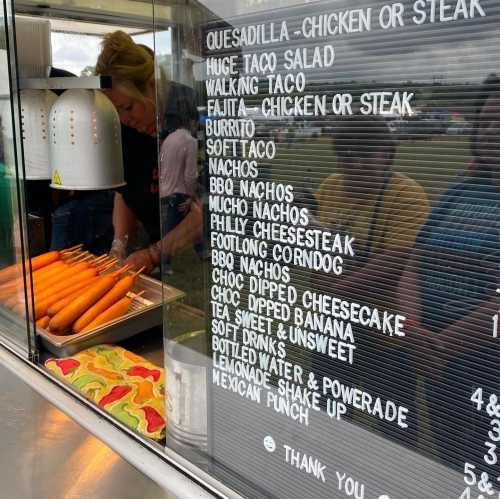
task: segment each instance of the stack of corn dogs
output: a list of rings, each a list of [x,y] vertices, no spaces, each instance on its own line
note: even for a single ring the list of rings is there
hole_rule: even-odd
[[[134,285],[137,275],[143,270],[123,276],[129,269],[128,265],[112,272],[110,268],[116,265],[116,260],[105,255],[98,258],[86,252],[81,252],[81,245],[61,251],[51,251],[30,259],[32,275],[28,280],[28,303],[31,304],[31,292],[33,292],[34,313],[37,326],[57,335],[67,335],[90,331],[122,316],[128,312],[135,297],[126,296]],[[0,303],[22,315],[26,309],[24,295],[15,294],[24,286],[20,263],[0,270]]]

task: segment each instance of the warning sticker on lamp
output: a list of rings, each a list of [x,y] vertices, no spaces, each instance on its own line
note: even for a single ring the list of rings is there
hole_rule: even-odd
[[[58,171],[56,170],[54,170],[52,176],[52,183],[55,185],[62,185],[62,183],[60,175]]]

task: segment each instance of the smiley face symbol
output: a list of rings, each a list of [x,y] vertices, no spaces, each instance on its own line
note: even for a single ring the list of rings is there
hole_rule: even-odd
[[[275,441],[272,436],[266,436],[263,441],[264,446],[267,451],[271,453],[275,451],[276,449],[276,445]]]

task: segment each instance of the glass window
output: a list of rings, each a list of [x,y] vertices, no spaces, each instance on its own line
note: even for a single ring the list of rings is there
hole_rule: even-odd
[[[19,2],[17,28],[21,95],[19,124],[9,116],[5,142],[14,150],[16,131],[23,131],[22,192],[28,216],[42,221],[41,243],[29,232],[30,256],[57,251],[61,270],[42,279],[35,271],[31,278],[40,360],[48,370],[147,445],[180,461],[199,481],[249,497],[322,498],[496,497],[499,493],[498,440],[500,389],[495,369],[498,346],[499,102],[499,11],[493,0],[454,0],[382,2],[248,0],[156,3],[116,1],[105,4],[82,0],[50,3],[42,14],[33,2]],[[97,90],[95,79],[71,78],[71,74],[110,76],[113,82]],[[34,134],[51,141],[44,155],[34,156]],[[5,256],[5,265],[25,260],[15,243]],[[12,230],[20,249],[23,232],[12,210]],[[6,206],[17,206],[18,187],[9,186]],[[41,109],[29,122],[27,111]]]
[[[27,318],[26,294],[27,274],[30,263],[27,259],[28,239],[26,235],[27,226],[33,235],[32,246],[36,245],[36,237],[39,233],[36,220],[22,218],[20,210],[23,200],[22,179],[25,175],[22,166],[18,127],[20,114],[16,112],[18,95],[16,88],[11,79],[11,75],[16,75],[16,60],[7,49],[14,41],[12,12],[5,4],[0,14],[1,20],[0,35],[0,197],[0,328],[3,339],[20,353],[27,356],[34,347]]]
[[[164,324],[168,410],[167,445],[194,461],[193,448],[204,454],[211,474],[247,497],[476,497],[480,494],[497,494],[497,411],[500,386],[494,369],[498,346],[498,181],[498,57],[494,48],[498,33],[498,10],[492,1],[473,2],[278,2],[204,2],[184,15],[182,73],[159,97],[166,138],[160,144],[160,197],[163,240],[155,247],[161,252],[163,281],[187,292],[186,302],[198,311],[177,309]],[[197,126],[191,118],[194,101],[199,109]]]

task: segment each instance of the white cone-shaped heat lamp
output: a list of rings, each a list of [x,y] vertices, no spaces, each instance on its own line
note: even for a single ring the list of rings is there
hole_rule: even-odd
[[[125,185],[123,167],[121,133],[121,128],[118,114],[113,104],[100,90],[69,89],[61,96],[52,107],[49,120],[50,158],[52,170],[52,188],[71,190],[94,190],[113,189]]]
[[[57,96],[54,92],[46,90],[22,90],[20,95],[21,103],[21,124],[24,154],[24,158],[26,179],[31,180],[45,180],[51,178],[51,170],[49,158],[49,116],[52,105],[56,102]]]

